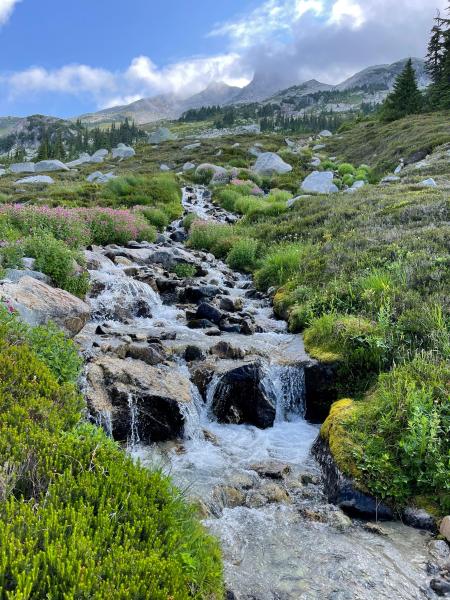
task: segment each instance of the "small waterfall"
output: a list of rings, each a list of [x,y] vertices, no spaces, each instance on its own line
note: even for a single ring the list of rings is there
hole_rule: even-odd
[[[138,408],[133,394],[129,393],[128,396],[128,403],[130,418],[130,436],[127,442],[127,446],[131,449],[135,447],[139,443],[140,439],[138,429]]]
[[[108,437],[113,438],[112,414],[110,410],[104,409],[97,413],[95,420],[95,424],[103,429],[108,436]]]
[[[161,297],[147,284],[134,279],[125,275],[122,271],[115,269],[113,272],[101,271],[91,272],[94,283],[98,283],[101,287],[101,291],[95,298],[91,298],[90,301],[94,315],[101,316],[102,320],[109,319],[119,319],[122,315],[127,316],[131,316],[129,313],[144,307],[149,311],[162,305]]]
[[[184,402],[179,404],[184,423],[184,438],[188,440],[202,440],[204,437],[202,426],[202,422],[204,419],[205,409],[205,405],[198,389],[194,384],[191,384],[191,402]]]
[[[297,365],[282,365],[270,364],[264,366],[264,377],[259,384],[263,390],[268,396],[273,398],[276,408],[276,414],[275,421],[280,422],[294,420],[299,417],[303,417],[305,413],[305,376],[303,366]]]
[[[218,389],[221,385],[224,393],[225,389],[225,385],[222,382],[222,374],[214,373],[213,377],[207,387],[206,396],[206,413],[210,418],[212,414],[212,407],[215,396]]]

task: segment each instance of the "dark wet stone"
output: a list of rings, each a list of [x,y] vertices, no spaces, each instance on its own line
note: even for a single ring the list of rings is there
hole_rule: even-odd
[[[403,512],[402,516],[403,522],[407,525],[420,529],[428,530],[433,532],[437,530],[435,519],[428,512],[423,509],[416,508],[412,507],[407,507]]]
[[[188,322],[188,327],[192,329],[203,329],[214,328],[214,324],[210,321],[206,319],[196,319]]]
[[[158,344],[138,343],[131,343],[126,350],[126,357],[140,360],[150,365],[156,365],[162,363],[166,357],[162,347]]]
[[[450,581],[439,578],[436,578],[431,580],[430,585],[431,589],[438,595],[443,597],[450,593]]]
[[[183,292],[182,297],[184,302],[189,302],[196,303],[206,299],[210,299],[213,298],[221,293],[220,288],[216,286],[210,285],[203,286],[187,286]]]
[[[210,321],[216,325],[220,325],[219,324],[223,317],[223,313],[216,307],[211,304],[203,302],[199,306],[197,310],[196,317],[199,319],[206,319]]]
[[[205,359],[205,355],[202,350],[198,346],[192,345],[188,345],[185,350],[183,355],[184,359],[188,362],[203,360]]]
[[[262,428],[272,427],[275,417],[275,405],[273,399],[267,396],[261,388],[260,383],[265,376],[259,364],[254,363],[241,366],[225,373],[222,377],[220,382],[216,388],[212,404],[212,409],[220,423],[249,424]]]

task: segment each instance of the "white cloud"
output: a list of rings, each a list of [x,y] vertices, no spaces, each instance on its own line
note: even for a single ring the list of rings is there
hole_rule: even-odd
[[[9,19],[14,9],[16,4],[22,0],[0,0],[0,26],[6,23]]]
[[[311,11],[317,15],[322,13],[324,6],[322,0],[266,0],[263,4],[248,14],[244,15],[239,19],[218,25],[210,32],[209,36],[228,36],[234,44],[242,48],[247,48],[266,41],[268,37],[277,34],[289,34],[292,28],[293,23],[297,22],[306,13]]]
[[[364,13],[361,7],[358,3],[351,0],[338,0],[333,4],[329,21],[330,24],[340,25],[346,22],[350,25],[351,28],[359,28],[365,21]]]

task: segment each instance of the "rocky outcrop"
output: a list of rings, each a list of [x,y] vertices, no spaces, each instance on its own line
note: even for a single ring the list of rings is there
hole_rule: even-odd
[[[301,185],[301,189],[305,192],[319,193],[326,194],[335,193],[339,191],[337,187],[333,182],[334,174],[332,171],[324,171],[322,172],[314,171],[306,177]]]
[[[135,156],[135,151],[133,148],[122,143],[119,143],[117,147],[112,150],[112,158],[115,159],[117,158],[122,159],[130,158],[134,156]]]
[[[292,166],[285,162],[278,154],[271,152],[263,152],[258,155],[257,160],[253,168],[254,172],[261,176],[271,176],[277,174],[284,174],[292,171]]]
[[[167,141],[176,139],[176,136],[172,134],[168,128],[164,127],[159,127],[158,129],[150,134],[148,140],[150,144],[158,144]]]
[[[88,321],[90,314],[90,307],[85,302],[66,291],[51,287],[45,283],[33,277],[25,276],[15,283],[6,282],[0,285],[0,295],[12,305],[26,322],[34,326],[44,324],[52,320],[63,329],[70,336],[76,335]]]
[[[228,371],[222,375],[214,393],[212,404],[212,409],[219,422],[237,424],[249,424],[261,428],[266,428],[272,426],[274,422],[276,409],[274,399],[269,397],[261,386],[264,374],[260,365],[256,363],[243,365]]]
[[[68,171],[69,169],[64,163],[59,160],[44,160],[35,164],[35,172],[38,173],[43,172],[64,171]]]
[[[16,185],[20,185],[24,184],[26,185],[30,184],[39,185],[46,185],[53,184],[54,180],[50,176],[42,175],[35,175],[37,176],[32,176],[20,179],[15,182]]]
[[[314,444],[311,451],[314,456],[322,468],[324,486],[330,502],[338,506],[347,513],[351,515],[379,520],[390,520],[394,518],[394,514],[391,508],[381,502],[374,497],[358,489],[353,481],[342,473],[336,463],[333,457],[327,442],[320,434]]]
[[[190,380],[174,370],[164,367],[152,366],[140,360],[125,359],[103,356],[88,366],[87,375],[88,388],[87,393],[88,404],[92,415],[100,422],[102,415],[108,414],[114,439],[123,441],[132,439],[146,443],[175,439],[183,435],[183,410],[181,405],[191,402]]]
[[[35,171],[35,163],[33,162],[25,162],[21,163],[14,163],[10,165],[10,172],[18,174],[23,173],[34,173]]]
[[[306,413],[305,418],[309,421],[315,423],[323,423],[329,414],[332,404],[338,399],[338,395],[336,387],[337,366],[336,362],[332,364],[320,363],[316,361],[311,361],[304,366],[305,382],[305,393]]]
[[[106,183],[112,179],[116,178],[116,177],[112,171],[105,174],[99,171],[95,171],[86,178],[86,182],[87,181],[91,183],[97,183],[101,184]]]

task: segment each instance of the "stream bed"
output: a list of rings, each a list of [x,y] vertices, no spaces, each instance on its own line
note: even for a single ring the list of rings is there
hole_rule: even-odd
[[[166,412],[149,414],[129,376],[111,384],[117,362],[110,366],[109,388],[93,386],[95,398],[91,411],[93,418],[113,436],[127,443],[128,451],[146,467],[164,469],[186,496],[200,504],[205,526],[221,540],[229,599],[246,600],[409,600],[438,598],[429,587],[430,534],[395,522],[376,524],[350,518],[328,501],[322,485],[320,469],[309,453],[320,427],[305,420],[306,402],[305,370],[311,362],[304,349],[301,336],[288,334],[285,323],[274,318],[269,300],[256,291],[249,276],[233,272],[214,256],[186,249],[181,219],[153,244],[137,244],[131,248],[95,248],[87,253],[93,289],[90,300],[94,315],[79,341],[90,360],[120,355],[121,364],[139,363],[143,378],[149,377],[135,348],[150,340],[154,353],[161,353],[162,361],[148,359],[160,378],[167,378],[169,389],[177,389],[170,407],[180,420],[180,435],[167,435]],[[234,217],[212,205],[207,190],[196,188],[183,190],[185,212],[196,212],[203,220],[232,221]],[[196,301],[188,296],[200,288],[221,290],[211,301],[230,308],[217,321],[197,328]],[[233,422],[242,418],[236,398],[243,402],[254,393],[249,387],[249,376],[254,377],[260,409],[253,425]],[[168,263],[173,258],[198,265],[195,286],[172,280]],[[120,403],[120,410],[109,403],[112,396]],[[159,423],[148,433],[145,423]],[[265,422],[264,428],[256,427],[257,418]]]

